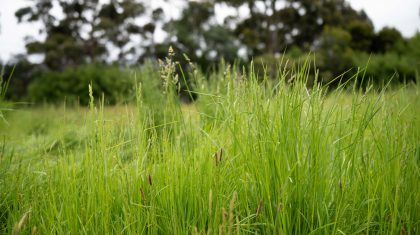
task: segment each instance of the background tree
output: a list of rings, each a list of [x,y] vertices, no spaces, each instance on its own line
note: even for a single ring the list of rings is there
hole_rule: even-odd
[[[353,66],[352,60],[353,56],[353,51],[350,46],[352,38],[350,33],[345,30],[341,28],[327,26],[322,33],[320,39],[320,43],[319,48],[317,48],[318,61],[318,65],[322,72],[321,77],[321,81],[327,82],[335,77],[340,75],[344,72],[349,69]]]
[[[144,33],[143,36],[145,39],[145,41],[148,41],[148,46],[144,47],[144,53],[139,57],[140,62],[144,61],[144,59],[148,58],[152,59],[156,59],[157,55],[156,50],[157,52],[157,45],[155,42],[155,34],[157,30],[158,27],[164,25],[165,21],[164,12],[162,8],[156,8],[158,9],[153,9],[150,17],[150,21],[144,25],[143,29]]]
[[[144,13],[144,7],[142,3],[134,0],[124,0],[120,1],[112,0],[108,4],[104,4],[100,9],[98,13],[98,18],[99,22],[96,26],[94,20],[93,23],[92,38],[98,33],[100,42],[104,42],[103,44],[110,43],[118,49],[118,61],[123,62],[130,60],[134,61],[138,53],[137,49],[138,45],[131,43],[132,37],[135,36],[140,37],[144,33],[143,28],[138,25],[135,21],[135,19]]]
[[[370,52],[375,34],[373,25],[368,21],[367,21],[356,20],[352,21],[348,24],[347,29],[349,32],[351,36],[351,46],[354,50],[358,50],[368,52]]]
[[[399,42],[403,41],[403,38],[401,34],[397,29],[389,27],[384,27],[374,36],[372,46],[372,51],[375,52],[379,53],[383,53],[391,49]]]
[[[218,25],[215,21],[214,3],[210,2],[188,2],[187,5],[183,11],[180,19],[166,23],[164,29],[168,32],[168,36],[165,41],[160,47],[159,52],[159,57],[163,57],[166,53],[167,49],[170,44],[174,47],[175,51],[181,52],[186,54],[194,61],[205,67],[208,67],[208,65],[215,62],[221,58],[224,58],[231,62],[236,58],[239,44],[232,32],[224,25]],[[179,52],[178,56],[183,56]]]
[[[26,56],[21,54],[14,57],[8,64],[4,64],[0,65],[0,67],[4,68],[5,76],[3,77],[9,77],[11,72],[13,71],[13,76],[10,82],[8,90],[6,94],[6,98],[10,100],[20,100],[28,94],[28,88],[35,78],[41,75],[44,69],[44,66],[31,63],[26,57]]]
[[[54,0],[50,1],[42,0],[35,0],[33,5],[18,10],[15,14],[19,22],[39,22],[43,25],[42,31],[46,36],[46,40],[31,40],[26,44],[28,54],[41,54],[45,55],[44,63],[51,69],[56,70],[61,70],[69,66],[74,66],[86,63],[99,62],[105,61],[111,49],[118,50],[118,56],[119,60],[125,60],[129,54],[135,53],[134,47],[129,47],[130,36],[141,32],[139,28],[134,22],[135,18],[141,15],[144,9],[142,4],[132,0],[124,0],[120,1],[112,0],[106,4],[100,4],[99,0],[80,0],[76,1]],[[59,7],[63,17],[56,16],[52,13],[53,6]]]
[[[246,19],[234,18],[229,19],[229,21],[234,23],[233,31],[235,36],[240,40],[240,44],[246,46],[247,56],[256,56],[262,54],[273,54],[282,51],[284,48],[285,42],[282,29],[286,25],[281,23],[281,15],[279,11],[279,6],[283,1],[276,0],[264,1],[253,1],[247,0],[243,1],[238,0],[234,1],[218,1],[229,6],[238,8],[240,7],[248,9],[249,15]]]
[[[204,50],[206,49],[205,40],[203,35],[205,28],[209,28],[209,20],[214,14],[214,8],[212,3],[206,2],[188,2],[187,5],[183,11],[180,19],[171,21],[164,25],[164,29],[169,33],[164,43],[165,45],[163,49],[159,51],[160,55],[159,57],[166,55],[170,43],[173,47],[177,52],[177,56],[183,57],[178,52],[182,52],[186,54],[194,61],[201,61],[203,58]]]
[[[340,28],[345,28],[352,22],[359,22],[364,25],[373,26],[367,15],[362,11],[355,11],[345,0],[271,0],[257,1],[237,0],[235,1],[216,1],[232,7],[247,7],[250,13],[246,19],[235,19],[230,21],[235,23],[234,30],[235,34],[243,45],[247,46],[248,56],[255,56],[263,54],[270,54],[281,53],[287,48],[295,46],[308,50],[313,49],[321,34],[326,26],[332,26]]]

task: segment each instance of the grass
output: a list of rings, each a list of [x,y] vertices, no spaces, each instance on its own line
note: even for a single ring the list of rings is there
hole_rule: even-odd
[[[9,124],[1,123],[0,170],[0,233],[47,234],[143,234],[243,234],[248,233],[273,234],[420,234],[420,114],[419,84],[386,91],[369,90],[365,92],[355,89],[341,88],[328,92],[320,85],[308,90],[304,84],[308,70],[305,66],[292,73],[297,81],[287,85],[289,74],[280,70],[278,80],[258,79],[252,70],[246,75],[229,66],[208,80],[197,78],[196,89],[200,97],[193,105],[181,105],[170,92],[156,95],[156,104],[147,97],[152,90],[146,79],[160,79],[153,71],[137,75],[142,82],[137,89],[136,104],[104,107],[100,99],[92,100],[90,108],[42,107],[17,110],[7,114]]]

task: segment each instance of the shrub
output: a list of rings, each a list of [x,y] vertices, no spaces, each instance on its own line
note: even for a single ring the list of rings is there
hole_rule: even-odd
[[[370,55],[362,53],[354,56],[354,64],[359,67],[363,68],[367,66],[365,80],[369,80],[378,85],[385,85],[392,79],[391,83],[403,83],[413,81],[415,81],[416,73],[415,61],[414,58],[406,56],[401,56],[395,53],[378,54]]]
[[[14,67],[13,67],[8,77],[5,77],[4,74],[4,69],[2,68],[0,72],[0,121],[5,121],[4,116],[4,112],[9,109],[11,108],[12,104],[5,101],[5,96],[12,76],[14,71]]]
[[[124,70],[117,67],[100,65],[96,64],[89,65],[85,65],[75,68],[71,68],[67,69],[62,72],[48,72],[44,73],[33,82],[29,87],[29,97],[36,102],[42,101],[49,102],[59,102],[65,100],[71,103],[75,103],[77,102],[83,105],[87,105],[89,103],[88,86],[92,82],[93,90],[93,95],[96,97],[100,97],[104,95],[107,104],[116,104],[114,103],[125,101],[127,97],[131,97],[131,95],[134,79],[130,74],[128,70]]]
[[[4,77],[8,78],[13,70],[13,78],[10,82],[8,87],[8,91],[5,97],[6,100],[13,101],[25,101],[27,97],[28,89],[29,85],[33,82],[35,78],[39,77],[42,72],[45,71],[45,67],[41,65],[35,64],[32,63],[22,56],[14,58],[11,62],[3,65],[4,71]]]

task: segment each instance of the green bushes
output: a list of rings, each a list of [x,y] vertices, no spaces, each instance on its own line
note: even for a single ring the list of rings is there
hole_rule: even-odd
[[[404,83],[416,80],[416,71],[415,62],[414,58],[409,57],[405,56],[401,56],[395,53],[378,54],[374,55],[370,55],[363,53],[361,53],[356,56],[353,59],[354,66],[361,67],[366,67],[366,73],[365,78],[377,85],[383,85],[389,82],[396,83]]]
[[[343,29],[327,27],[322,34],[320,43],[318,47],[314,52],[315,65],[310,68],[319,70],[319,74],[318,81],[324,84],[329,83],[337,77],[344,75],[331,84],[336,86],[338,82],[344,82],[353,77],[359,68],[366,69],[362,75],[357,76],[358,84],[365,86],[368,81],[373,84],[379,87],[390,82],[394,84],[412,82],[416,82],[420,69],[420,34],[404,42],[398,41],[394,44],[394,48],[385,53],[380,53],[370,54],[366,52],[351,49],[349,46],[351,42],[351,35]],[[266,73],[270,79],[278,76],[279,68],[279,64],[287,70],[292,70],[296,67],[301,65],[306,61],[307,53],[298,53],[293,48],[285,54],[279,57],[269,55],[265,55],[255,58],[254,62],[258,76],[261,77]],[[308,79],[309,86],[313,86],[314,76]]]
[[[14,71],[14,69],[13,67],[9,75],[10,76],[5,77],[4,74],[4,70],[3,68],[0,72],[0,121],[6,120],[4,118],[4,112],[10,108],[11,105],[12,107],[11,103],[6,102],[5,99],[6,92],[8,88],[10,81]]]
[[[115,104],[123,101],[132,94],[132,90],[134,83],[134,76],[131,75],[129,71],[115,67],[95,64],[90,65],[85,65],[75,68],[69,68],[61,72],[47,72],[40,75],[29,87],[29,95],[30,99],[36,102],[58,102],[66,100],[66,102],[75,103],[79,103],[85,105],[89,103],[88,90],[88,85],[91,83],[93,87],[93,93],[94,97],[101,97],[102,93],[106,98],[106,104]]]

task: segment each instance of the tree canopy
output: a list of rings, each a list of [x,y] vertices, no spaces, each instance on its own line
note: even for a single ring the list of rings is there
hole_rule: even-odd
[[[182,1],[184,6],[178,18],[167,17],[167,9],[137,0],[111,0],[107,1],[91,0],[68,1],[64,0],[33,0],[30,6],[19,9],[16,13],[19,22],[40,22],[45,39],[40,40],[30,39],[26,45],[28,54],[41,54],[45,56],[43,63],[52,70],[61,70],[69,66],[98,62],[114,62],[122,64],[130,62],[141,61],[150,58],[163,57],[169,45],[187,54],[201,65],[206,66],[222,58],[231,62],[240,56],[244,59],[261,55],[283,53],[287,48],[298,47],[304,50],[314,50],[318,48],[323,33],[326,27],[340,28],[348,32],[351,37],[349,46],[355,50],[370,52],[385,52],[401,39],[401,35],[396,29],[384,28],[376,34],[372,22],[364,12],[355,10],[344,0],[262,0],[258,1],[242,0]],[[219,13],[215,10],[223,8],[235,12],[225,17],[223,22],[217,22]],[[157,43],[156,38],[159,30],[164,32],[166,36]],[[245,16],[239,12],[248,12]],[[113,54],[114,61],[109,60]]]
[[[143,28],[136,24],[135,19],[141,16],[144,11],[144,6],[139,2],[132,0],[125,0],[119,1],[113,0],[101,5],[99,0],[80,0],[76,1],[54,0],[35,0],[32,5],[18,10],[15,14],[20,22],[38,22],[42,23],[42,32],[46,36],[44,40],[31,40],[26,44],[28,54],[43,54],[45,58],[43,63],[53,70],[61,70],[67,67],[86,63],[101,62],[105,61],[111,52],[111,50],[116,51],[118,55],[118,60],[125,60],[134,55],[136,51],[136,45],[130,45],[133,36],[144,34]],[[54,14],[57,10],[59,13]]]

